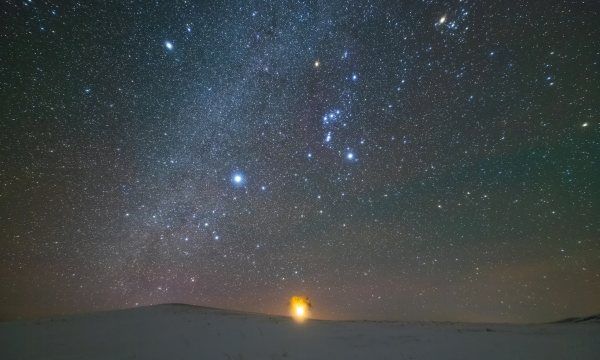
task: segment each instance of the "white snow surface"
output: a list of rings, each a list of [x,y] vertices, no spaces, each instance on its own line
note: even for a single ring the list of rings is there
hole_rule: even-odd
[[[525,325],[384,322],[368,321],[330,321],[314,320],[298,323],[289,318],[173,304],[30,321],[21,321],[0,323],[0,359],[531,359],[600,359],[600,321],[570,322],[557,324]]]

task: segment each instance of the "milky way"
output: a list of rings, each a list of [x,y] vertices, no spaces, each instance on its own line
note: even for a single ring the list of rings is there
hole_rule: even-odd
[[[325,318],[489,321],[542,321],[600,311],[599,131],[600,107],[600,10],[597,2],[516,1],[256,1],[56,2],[31,0],[1,4],[0,109],[0,318],[9,319],[177,302],[282,314],[292,294],[311,297],[314,316]]]

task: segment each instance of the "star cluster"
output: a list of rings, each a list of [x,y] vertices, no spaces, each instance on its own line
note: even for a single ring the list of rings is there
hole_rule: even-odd
[[[539,321],[600,311],[599,133],[600,91],[598,7],[594,1],[564,2],[467,1],[251,1],[59,2],[30,0],[9,2],[1,7],[0,124],[0,318],[6,319],[176,302],[285,314],[289,296],[302,293],[313,299],[315,316],[327,318],[489,321]]]

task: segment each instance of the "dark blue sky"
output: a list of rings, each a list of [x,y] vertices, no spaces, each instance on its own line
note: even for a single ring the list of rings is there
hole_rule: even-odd
[[[600,311],[599,133],[600,99],[598,3],[594,1],[284,1],[138,1],[10,1],[2,5],[0,31],[0,318],[8,319],[176,302],[282,314],[291,295],[310,296],[315,316],[329,318],[490,321],[543,321]]]

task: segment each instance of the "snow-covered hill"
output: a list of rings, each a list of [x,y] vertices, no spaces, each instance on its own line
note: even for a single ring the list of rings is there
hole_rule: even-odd
[[[161,305],[149,307],[35,321],[0,323],[0,359],[598,359],[600,352],[600,322],[560,323],[528,326],[516,325],[485,325],[434,323],[373,322],[368,321],[344,322],[310,320],[300,324],[288,318],[228,311],[184,305]]]

